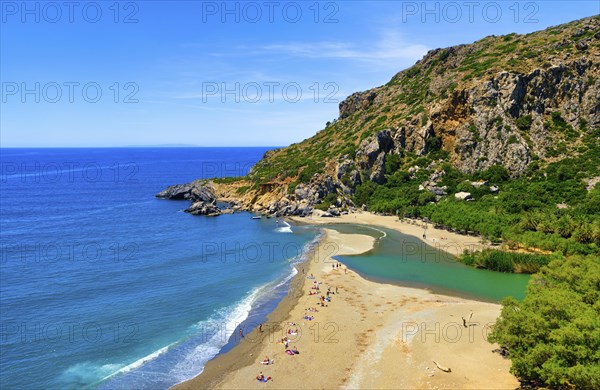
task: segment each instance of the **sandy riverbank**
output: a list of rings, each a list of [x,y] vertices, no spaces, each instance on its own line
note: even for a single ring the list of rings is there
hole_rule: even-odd
[[[344,268],[332,269],[331,264],[336,262],[329,255],[361,254],[372,247],[374,239],[366,235],[343,234],[327,229],[326,234],[312,258],[303,266],[305,275],[300,272],[293,282],[289,294],[271,315],[262,333],[252,332],[237,347],[209,362],[201,375],[176,387],[176,389],[198,389],[211,388],[234,389],[270,388],[285,389],[312,388],[382,388],[515,389],[519,382],[508,372],[511,363],[491,351],[497,347],[485,341],[485,335],[501,311],[499,305],[433,294],[427,291],[371,282]],[[298,336],[291,336],[290,348],[297,347],[301,354],[292,356],[286,354],[284,346],[278,342],[286,333],[290,322],[296,323],[290,328],[298,330]],[[308,294],[315,280],[321,282],[319,294],[326,295],[327,287],[331,287],[332,295],[327,307],[318,306],[319,298]],[[376,223],[366,215],[359,220],[360,213],[355,220],[349,222],[391,227],[382,223],[378,216]],[[267,383],[258,382],[255,378],[261,371],[274,379]],[[448,373],[436,368],[434,361],[453,370]],[[266,355],[275,362],[271,365],[259,364]],[[316,307],[318,312],[305,312],[307,307]],[[461,317],[471,319],[465,328]],[[306,314],[314,316],[313,320],[303,319]],[[316,280],[305,278],[312,273]],[[466,239],[477,240],[472,237],[459,236]],[[391,219],[389,225],[399,224]],[[333,254],[332,247],[338,248]]]
[[[377,215],[367,212],[360,212],[332,218],[333,217],[324,217],[312,216],[303,218],[295,217],[289,218],[295,222],[319,225],[320,224],[358,224],[383,227],[395,230],[408,235],[416,237],[428,245],[456,256],[462,254],[465,249],[472,250],[480,250],[488,246],[482,243],[480,237],[463,235],[434,228],[432,224],[414,220],[405,219],[401,221],[396,216],[385,216]]]

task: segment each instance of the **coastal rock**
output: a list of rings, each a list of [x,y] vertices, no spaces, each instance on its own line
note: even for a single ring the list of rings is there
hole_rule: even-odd
[[[314,176],[308,184],[300,184],[295,188],[294,193],[295,199],[298,201],[303,201],[307,204],[313,206],[318,203],[330,193],[337,193],[337,189],[340,188],[340,183],[331,176],[329,175],[319,174]]]
[[[296,215],[300,216],[301,217],[306,217],[310,215],[312,213],[313,209],[312,207],[298,207]]]
[[[340,210],[338,208],[334,207],[330,207],[327,212],[333,216],[340,216]]]
[[[224,213],[217,205],[217,198],[214,187],[211,183],[202,180],[198,180],[187,184],[182,184],[171,186],[155,195],[158,198],[177,200],[189,200],[192,202],[191,206],[183,211],[193,215],[216,216]],[[231,209],[227,209],[227,214],[234,211]]]
[[[175,200],[190,200],[194,202],[208,202],[208,203],[216,201],[216,197],[214,187],[209,183],[202,181],[195,181],[190,183],[171,186],[155,195],[157,198],[161,198]]]
[[[197,201],[192,204],[189,208],[184,211],[193,215],[217,216],[222,214],[221,208],[217,207],[215,203],[209,203],[201,201]]]
[[[328,212],[322,210],[316,209],[315,208],[312,212],[312,215],[316,217],[332,217],[332,215]]]

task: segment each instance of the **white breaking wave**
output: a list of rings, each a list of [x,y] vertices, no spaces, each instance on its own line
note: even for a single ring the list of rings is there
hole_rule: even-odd
[[[169,350],[172,346],[177,343],[172,343],[156,351],[155,351],[148,355],[141,358],[126,366],[121,368],[107,376],[101,379],[102,382],[116,375],[126,373],[136,369],[153,360]]]
[[[176,365],[169,372],[176,380],[184,381],[200,373],[198,367],[202,367],[211,359],[217,355],[220,350],[227,342],[240,323],[247,319],[254,303],[268,284],[254,289],[244,298],[240,302],[221,309],[207,320],[198,322],[194,327],[203,334],[214,329],[218,329],[209,339],[194,348]],[[117,364],[109,364],[101,365],[90,362],[78,363],[65,370],[62,376],[70,383],[90,384],[84,388],[94,388],[101,383],[118,375],[126,374],[139,368],[155,360],[175,346],[182,342],[178,341],[161,348],[127,365]]]
[[[290,272],[280,278],[253,289],[241,301],[221,309],[207,319],[196,323],[191,329],[196,338],[201,337],[201,343],[186,350],[184,354],[175,365],[170,368],[166,374],[178,383],[188,380],[202,372],[206,363],[217,355],[222,347],[226,345],[233,334],[238,328],[249,316],[254,306],[260,299],[269,297],[273,291],[289,282],[298,272],[295,265],[305,261],[311,251],[318,243],[323,234],[318,234],[315,238],[305,245],[302,252],[290,260]],[[112,364],[98,365],[91,362],[87,362],[75,365],[67,369],[64,374],[80,383],[94,383],[86,388],[93,388],[113,377],[131,372],[153,361],[173,348],[186,341],[179,341],[161,348],[127,365]],[[287,226],[282,228],[291,230],[291,226],[286,223]]]
[[[280,226],[274,230],[278,231],[276,232],[285,233],[293,233],[292,229],[290,224],[284,221],[278,221],[278,224],[282,224],[285,226]]]

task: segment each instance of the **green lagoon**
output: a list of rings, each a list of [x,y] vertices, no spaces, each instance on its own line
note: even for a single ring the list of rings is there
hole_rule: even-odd
[[[524,298],[530,275],[505,273],[473,268],[458,262],[454,256],[426,244],[417,238],[384,228],[355,225],[338,224],[326,226],[342,233],[370,235],[378,239],[373,250],[361,255],[349,256],[336,256],[335,258],[367,279],[375,281],[410,287],[425,288],[432,292],[490,302],[499,302],[503,297],[511,296],[520,300]],[[452,245],[445,241],[443,245]],[[459,249],[453,249],[455,254]]]

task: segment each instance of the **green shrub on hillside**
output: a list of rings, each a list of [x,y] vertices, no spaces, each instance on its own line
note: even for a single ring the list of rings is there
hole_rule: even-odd
[[[520,117],[516,120],[516,124],[519,129],[523,131],[526,131],[530,129],[532,124],[532,117],[531,115],[527,115],[525,116]]]

